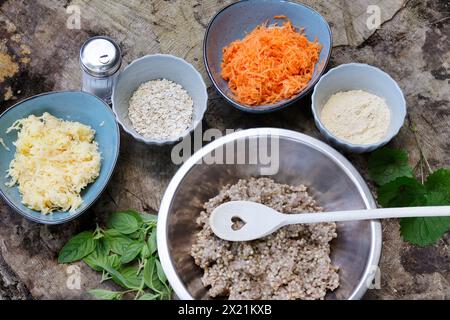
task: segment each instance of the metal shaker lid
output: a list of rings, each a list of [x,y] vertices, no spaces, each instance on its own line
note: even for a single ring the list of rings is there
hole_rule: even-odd
[[[119,70],[122,62],[121,52],[119,47],[112,39],[102,36],[99,36],[88,39],[82,46],[80,52],[80,63],[83,70],[94,77],[107,77],[112,75]]]

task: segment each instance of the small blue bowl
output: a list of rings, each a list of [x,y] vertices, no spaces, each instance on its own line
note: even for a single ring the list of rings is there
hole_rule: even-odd
[[[26,218],[35,222],[46,224],[60,224],[76,218],[88,209],[97,199],[105,188],[112,175],[119,154],[120,138],[119,129],[113,113],[107,104],[95,96],[84,92],[52,92],[35,96],[22,101],[6,110],[0,117],[0,136],[10,150],[10,152],[0,145],[0,194],[13,209]],[[6,130],[17,120],[32,115],[41,116],[45,111],[59,118],[78,122],[91,126],[96,132],[95,139],[98,143],[102,158],[100,175],[95,181],[87,186],[82,192],[83,204],[74,212],[56,212],[46,215],[28,208],[21,203],[22,198],[16,186],[8,187],[4,184],[10,180],[6,176],[6,172],[15,153],[15,147],[13,143],[17,138],[16,130],[6,135]]]
[[[373,66],[360,63],[351,63],[341,65],[329,70],[320,80],[315,87],[312,96],[312,104],[311,106],[316,126],[326,140],[338,148],[342,150],[354,153],[361,153],[370,152],[385,145],[397,135],[404,123],[406,115],[406,102],[401,89],[394,79],[387,73]],[[334,94],[341,91],[349,91],[351,90],[362,90],[376,95],[384,99],[390,110],[390,122],[388,131],[385,137],[381,141],[370,144],[354,144],[347,141],[336,136],[323,125],[321,119],[321,112],[328,99]]]
[[[224,8],[215,15],[209,24],[206,31],[203,48],[204,52],[204,61],[207,72],[213,84],[220,94],[233,106],[244,111],[254,113],[264,113],[278,110],[295,102],[305,95],[316,83],[326,68],[331,54],[332,44],[332,34],[329,26],[325,19],[316,11],[309,7],[302,4],[277,0],[246,0],[234,3]],[[318,62],[315,67],[313,78],[303,90],[291,98],[270,105],[252,106],[245,105],[235,101],[227,83],[221,76],[222,49],[234,41],[243,38],[256,27],[265,22],[271,24],[284,21],[273,18],[278,15],[285,15],[296,28],[304,28],[305,35],[311,41],[318,40],[322,47]]]

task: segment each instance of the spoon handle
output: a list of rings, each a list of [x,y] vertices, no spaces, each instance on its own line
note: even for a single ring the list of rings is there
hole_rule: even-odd
[[[317,213],[295,214],[285,214],[283,225],[303,223],[339,222],[348,221],[379,219],[396,218],[417,217],[427,217],[450,216],[450,206],[428,206],[425,207],[388,208],[354,210]]]

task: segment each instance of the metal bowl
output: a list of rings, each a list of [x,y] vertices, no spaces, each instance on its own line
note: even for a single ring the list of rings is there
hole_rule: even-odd
[[[203,273],[190,256],[190,249],[198,229],[195,221],[201,210],[203,203],[218,193],[222,187],[239,179],[260,175],[261,171],[268,168],[259,159],[253,164],[209,164],[212,155],[221,155],[221,160],[236,159],[244,153],[248,156],[257,154],[257,141],[269,136],[276,138],[279,143],[279,171],[270,177],[276,181],[293,185],[304,184],[310,187],[310,192],[326,210],[339,210],[369,208],[375,208],[376,204],[365,182],[353,166],[338,152],[324,143],[306,135],[287,130],[271,128],[259,128],[236,132],[211,142],[189,158],[176,174],[167,188],[160,207],[157,233],[159,255],[165,272],[176,294],[182,299],[208,299],[207,292],[200,281]],[[326,299],[359,299],[365,293],[375,274],[381,251],[382,236],[380,223],[376,221],[358,221],[337,224],[338,236],[332,243],[331,257],[333,264],[340,266],[340,285],[338,289],[327,294]],[[242,150],[236,146],[246,146]]]
[[[208,74],[214,86],[223,97],[233,106],[243,111],[253,113],[266,113],[281,109],[297,101],[311,90],[326,68],[332,51],[332,35],[331,30],[327,22],[317,11],[303,4],[288,1],[276,0],[245,0],[230,4],[217,13],[211,20],[207,28],[204,39],[203,48],[204,63]],[[266,22],[270,24],[283,22],[274,16],[285,15],[297,29],[304,28],[305,35],[311,41],[317,40],[322,46],[318,61],[312,78],[306,87],[292,97],[270,105],[250,106],[237,102],[227,83],[221,76],[222,49],[237,39],[242,39],[256,27]]]

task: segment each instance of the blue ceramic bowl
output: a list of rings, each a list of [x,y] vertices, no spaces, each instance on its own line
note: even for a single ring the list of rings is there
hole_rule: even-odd
[[[211,21],[206,31],[204,42],[204,61],[207,72],[213,84],[220,94],[231,104],[241,110],[254,113],[263,113],[278,110],[291,104],[303,97],[317,82],[327,66],[331,54],[332,42],[332,35],[329,25],[321,15],[310,7],[298,3],[276,0],[245,0],[229,5],[216,14]],[[310,41],[317,39],[322,46],[319,61],[316,65],[313,77],[307,86],[300,92],[293,97],[271,105],[265,105],[254,107],[242,104],[233,99],[233,95],[226,82],[221,76],[222,49],[233,41],[243,38],[257,26],[267,21],[270,24],[283,21],[274,19],[275,15],[285,15],[293,24],[297,28],[304,28],[305,34]]]
[[[16,211],[27,219],[44,224],[60,224],[73,219],[85,212],[96,200],[105,188],[113,172],[119,153],[120,138],[119,129],[113,113],[107,104],[95,96],[84,92],[53,92],[35,96],[25,100],[13,106],[0,115],[0,136],[8,147],[10,152],[0,145],[0,193],[9,205]],[[47,112],[58,118],[79,122],[91,126],[96,132],[95,139],[98,143],[102,158],[100,175],[95,181],[87,186],[82,192],[83,204],[74,212],[56,212],[46,215],[28,208],[21,203],[22,198],[17,187],[8,187],[4,184],[10,180],[6,176],[6,172],[14,156],[15,150],[13,143],[17,138],[17,131],[6,134],[6,130],[18,119],[24,118],[32,114],[39,116]]]
[[[320,80],[315,87],[312,96],[312,111],[316,126],[321,133],[328,141],[339,149],[349,152],[358,153],[370,152],[385,145],[397,135],[404,123],[406,115],[406,104],[404,96],[401,89],[394,79],[388,74],[378,68],[366,64],[356,63],[350,63],[338,66],[328,71]],[[362,90],[377,95],[385,100],[389,108],[391,117],[388,131],[385,137],[381,141],[370,144],[354,144],[337,137],[322,124],[320,115],[323,108],[330,97],[338,91]]]
[[[208,95],[206,86],[200,73],[190,64],[183,59],[175,56],[164,54],[154,54],[145,56],[135,60],[124,69],[114,87],[112,97],[112,108],[116,116],[117,120],[124,130],[136,139],[149,145],[161,145],[174,144],[188,135],[195,129],[202,120],[207,108]],[[139,134],[134,128],[128,114],[130,98],[139,87],[142,84],[154,79],[167,79],[179,84],[186,90],[193,101],[193,117],[191,125],[178,137],[167,140],[159,140],[145,137]]]

